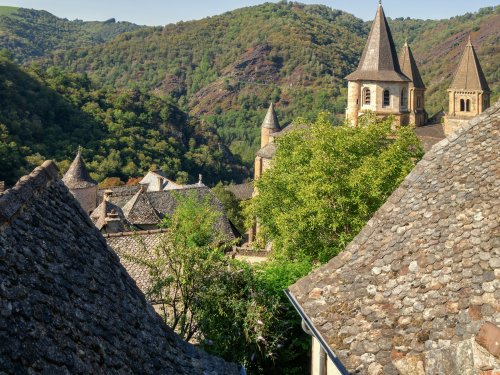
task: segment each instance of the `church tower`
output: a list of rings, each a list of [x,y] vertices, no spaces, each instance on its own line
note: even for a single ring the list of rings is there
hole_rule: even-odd
[[[469,35],[468,42],[456,71],[451,85],[448,90],[449,96],[449,110],[445,120],[445,135],[452,133],[464,123],[486,110],[490,105],[490,90],[481,67]]]
[[[425,125],[427,121],[428,115],[425,109],[425,93],[426,89],[411,50],[407,42],[405,42],[399,61],[402,72],[410,79],[408,97],[402,96],[401,99],[403,101],[408,100],[408,109],[410,113],[410,123],[419,126]]]
[[[90,214],[97,206],[97,191],[98,187],[97,184],[90,176],[81,155],[81,150],[79,149],[75,158],[62,180],[76,199],[80,204],[84,210],[86,212]]]
[[[394,115],[396,124],[409,124],[408,91],[410,80],[401,70],[393,39],[380,1],[377,12],[369,34],[368,39],[360,60],[357,70],[346,77],[348,81],[348,105],[346,111],[346,118],[356,127],[359,116],[368,111],[373,111],[379,116]]]
[[[273,141],[272,134],[280,131],[280,127],[277,116],[274,109],[274,103],[271,103],[268,110],[263,122],[261,126],[261,149]]]

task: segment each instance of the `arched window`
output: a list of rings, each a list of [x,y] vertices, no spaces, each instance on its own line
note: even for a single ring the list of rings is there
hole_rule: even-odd
[[[401,107],[407,107],[408,104],[406,90],[404,89],[402,89],[401,94]]]
[[[422,106],[422,99],[420,95],[419,94],[416,98],[416,102],[417,102],[416,104],[417,108],[421,108]]]
[[[460,99],[460,111],[463,112],[465,111],[465,103],[464,99]]]
[[[383,95],[383,107],[387,107],[390,106],[390,94],[389,90],[384,90]]]
[[[465,107],[466,112],[470,112],[470,101],[468,98],[466,101],[466,109]]]
[[[371,101],[371,93],[369,88],[365,88],[363,92],[363,104],[366,105],[370,105]]]

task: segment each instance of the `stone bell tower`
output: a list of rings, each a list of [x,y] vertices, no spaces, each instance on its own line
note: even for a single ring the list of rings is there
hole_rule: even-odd
[[[467,122],[472,118],[480,114],[490,106],[490,90],[469,35],[468,41],[456,71],[451,85],[448,90],[449,96],[449,110],[445,120],[445,134],[447,135],[453,132],[463,124]]]
[[[348,81],[348,105],[346,111],[346,117],[355,127],[358,122],[358,118],[368,111],[374,112],[381,117],[393,115],[397,124],[409,124],[408,97],[409,79],[401,70],[392,35],[384,13],[383,7],[380,2],[363,52],[357,70],[346,77]]]

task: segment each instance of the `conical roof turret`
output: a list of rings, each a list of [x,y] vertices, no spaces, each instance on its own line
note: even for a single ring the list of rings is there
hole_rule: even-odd
[[[277,131],[281,130],[278,119],[276,113],[274,109],[274,103],[271,103],[268,110],[264,120],[262,124],[262,128],[272,129],[276,131]]]
[[[357,70],[346,77],[347,80],[352,81],[366,80],[377,81],[404,82],[411,80],[403,74],[400,67],[396,50],[392,35],[386,19],[382,5],[379,3],[376,15],[374,20],[359,64]]]
[[[400,63],[401,71],[412,81],[415,88],[419,88],[424,89],[426,88],[421,77],[420,73],[415,60],[413,56],[412,52],[407,42],[405,42],[400,58],[399,63]]]
[[[95,181],[91,178],[81,155],[81,150],[79,149],[76,156],[62,180],[69,189],[78,189],[85,188],[98,185]]]
[[[472,44],[470,36],[469,39],[450,87],[451,90],[470,90],[490,92],[490,89],[487,82]]]

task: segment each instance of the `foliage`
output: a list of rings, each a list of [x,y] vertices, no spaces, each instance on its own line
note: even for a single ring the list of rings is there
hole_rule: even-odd
[[[340,251],[353,238],[409,172],[423,153],[418,140],[410,127],[391,128],[392,119],[378,120],[372,115],[365,115],[358,128],[345,125],[335,127],[321,115],[310,129],[293,131],[278,139],[278,146],[274,164],[256,183],[259,193],[245,209],[249,218],[257,217],[265,239],[273,242],[274,251],[289,259],[300,259],[304,257],[316,261],[325,262]]]
[[[84,22],[80,20],[71,21],[59,18],[45,11],[10,7],[0,7],[0,47],[10,50],[13,54],[14,59],[18,62],[24,62],[30,59],[46,55],[54,51],[96,45],[110,40],[121,34],[141,27],[128,22],[117,22],[113,19],[103,22]]]
[[[112,176],[119,178],[123,181],[142,175],[151,169],[162,168],[173,179],[182,171],[193,178],[200,173],[205,174],[207,183],[236,180],[244,177],[246,173],[239,165],[238,159],[220,146],[221,141],[211,128],[191,118],[183,112],[167,97],[161,97],[135,89],[120,90],[96,88],[85,74],[63,73],[54,67],[44,70],[36,66],[23,70],[7,60],[0,58],[0,122],[2,126],[2,147],[11,158],[2,165],[9,165],[8,169],[0,169],[0,179],[12,184],[22,175],[34,167],[33,162],[39,159],[49,158],[58,161],[63,170],[73,158],[79,145],[84,146],[84,155],[93,177],[99,181]]]
[[[182,109],[202,118],[207,125],[214,128],[226,146],[250,168],[256,151],[259,147],[258,130],[270,101],[278,102],[277,109],[282,125],[300,116],[312,121],[321,110],[337,114],[345,112],[346,84],[344,77],[355,69],[365,43],[370,24],[345,13],[324,6],[299,4],[295,2],[279,2],[244,8],[201,20],[139,30],[119,36],[111,42],[78,50],[65,50],[50,56],[45,63],[58,66],[71,71],[86,72],[100,84],[122,87],[136,86],[172,95]],[[470,30],[484,70],[493,92],[493,102],[499,97],[498,44],[495,39],[500,7],[495,6],[448,20],[424,20],[401,18],[389,20],[398,51],[402,48],[405,38],[410,43],[427,87],[426,106],[430,115],[447,106],[447,90]]]
[[[212,190],[212,191],[221,203],[228,218],[234,225],[241,234],[245,232],[244,220],[242,210],[239,202],[231,191],[227,190],[222,183],[218,183]]]
[[[301,330],[300,319],[283,293],[283,289],[312,270],[309,263],[280,261],[271,262],[253,267],[247,263],[227,258],[218,246],[220,238],[213,229],[217,217],[208,201],[202,201],[195,195],[178,196],[178,207],[173,215],[162,223],[167,230],[158,247],[149,250],[143,243],[141,255],[135,256],[126,253],[120,254],[127,259],[146,268],[151,276],[152,283],[147,295],[150,300],[160,303],[166,323],[187,340],[193,339],[209,352],[234,362],[244,364],[249,374],[276,373],[303,374],[309,366],[307,360],[310,338]]]

